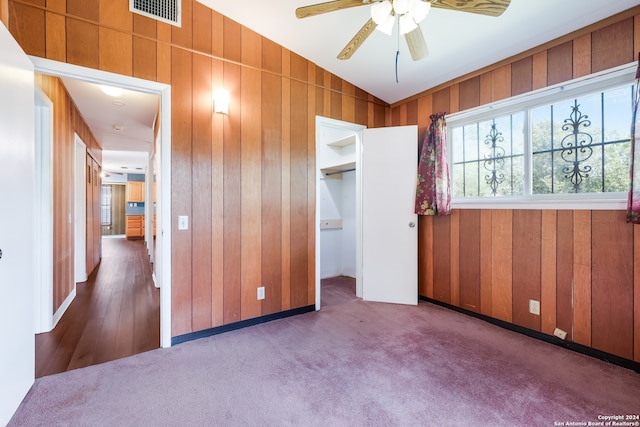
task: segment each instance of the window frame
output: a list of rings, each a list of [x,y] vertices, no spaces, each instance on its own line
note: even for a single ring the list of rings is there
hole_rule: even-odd
[[[577,98],[589,93],[608,90],[626,84],[634,84],[637,63],[633,62],[600,72],[543,88],[467,110],[446,115],[448,160],[450,167],[451,182],[453,183],[453,168],[452,127],[462,126],[529,109],[534,107],[572,98]],[[525,209],[626,210],[628,192],[529,195],[531,180],[525,179],[524,186],[525,196],[509,196],[452,198],[451,203],[452,208],[465,209],[489,208],[494,209]],[[525,160],[524,173],[530,176],[532,159],[530,137],[525,139]],[[529,127],[529,113],[525,117],[525,126]]]

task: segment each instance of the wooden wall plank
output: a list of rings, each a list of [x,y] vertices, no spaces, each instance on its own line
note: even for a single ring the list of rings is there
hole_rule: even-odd
[[[224,254],[225,220],[224,213],[225,209],[224,180],[224,130],[227,116],[223,114],[214,114],[212,126],[211,171],[212,176],[211,185],[211,196],[212,250],[212,291],[211,295],[212,317],[212,326],[221,326],[224,322],[224,279],[225,259]],[[222,61],[213,58],[212,65],[211,88],[217,88],[224,87],[224,65]]]
[[[291,308],[291,158],[290,154],[291,146],[291,82],[289,78],[283,76],[282,83],[282,159],[281,179],[282,185],[281,189],[282,195],[282,269],[282,309],[287,310]],[[283,73],[289,71],[289,61],[290,57],[287,50],[283,50]]]
[[[197,1],[193,1],[193,33],[195,36],[193,39],[193,49],[208,55],[212,53],[212,12],[209,7]]]
[[[597,72],[634,61],[635,57],[634,48],[634,39],[633,18],[628,19],[615,23],[605,28],[592,32],[592,72]]]
[[[591,229],[591,211],[574,211],[573,245],[574,259],[573,316],[573,340],[581,344],[591,346]]]
[[[556,326],[556,294],[557,230],[557,211],[553,210],[543,210],[541,219],[542,223],[541,228],[542,237],[541,252],[541,332],[552,335]]]
[[[511,65],[505,65],[501,67],[496,69],[491,72],[492,80],[492,89],[491,98],[493,102],[500,100],[505,99],[511,96],[511,81],[512,77],[511,72]]]
[[[171,83],[171,54],[172,50],[170,45],[162,43],[157,43],[157,81],[162,83],[169,84]]]
[[[150,38],[155,40],[157,37],[157,21],[148,17],[138,14],[133,14],[133,32],[138,35]]]
[[[481,313],[491,317],[492,313],[492,297],[493,293],[492,288],[492,241],[493,237],[492,230],[492,210],[481,210],[480,217],[480,309]]]
[[[573,77],[578,78],[586,75],[591,74],[591,34],[587,34],[573,40]]]
[[[99,69],[99,26],[73,18],[67,18],[66,30],[67,34],[67,61],[74,64]]]
[[[476,76],[460,83],[460,94],[459,101],[460,109],[464,110],[476,107],[480,105],[480,77]]]
[[[133,60],[133,68],[132,72],[134,77],[148,80],[155,81],[157,77],[157,47],[156,42],[143,37],[133,36],[133,48],[132,52]]]
[[[494,210],[492,213],[492,227],[493,231],[492,248],[492,317],[512,323],[512,301],[513,297],[512,278],[512,260],[513,256],[512,251],[513,236],[512,229],[513,217],[512,211],[508,210]]]
[[[245,27],[241,27],[241,61],[244,65],[248,65],[250,67],[260,68],[262,61],[262,37],[255,32]]]
[[[188,49],[193,48],[193,33],[194,25],[193,12],[195,0],[187,0],[181,2],[181,26],[179,27],[171,25],[171,41],[174,46],[182,47]]]
[[[268,314],[282,311],[282,175],[282,100],[282,77],[266,72],[262,72],[262,176],[261,181],[262,189],[261,226],[262,258],[262,284],[265,288],[265,299],[262,304],[262,314]]]
[[[227,324],[241,320],[241,265],[240,261],[241,247],[241,156],[240,107],[238,103],[230,102],[229,107],[229,114],[225,117],[223,130],[224,138],[224,230],[224,307],[223,322]],[[232,63],[224,62],[224,86],[229,92],[231,99],[240,99],[240,82],[241,66]]]
[[[308,177],[307,156],[308,151],[307,134],[308,119],[307,114],[307,88],[304,83],[297,81],[291,81],[291,124],[291,142],[290,152],[291,158],[291,193],[290,197],[291,207],[291,237],[290,241],[291,277],[291,308],[306,306],[308,298],[307,281],[308,267],[307,251],[308,239],[307,214],[308,190],[307,181]]]
[[[419,295],[429,298],[433,298],[433,217],[420,215],[418,218],[418,233],[419,245],[418,249],[419,291]]]
[[[261,246],[261,218],[260,214],[262,200],[261,187],[261,171],[262,167],[261,156],[262,147],[261,134],[261,122],[260,103],[251,102],[251,99],[261,99],[261,73],[257,70],[242,66],[241,71],[240,102],[241,138],[241,237],[240,249],[242,271],[241,278],[241,320],[256,317],[261,314],[262,304],[257,298],[257,289],[261,284]],[[243,53],[243,59],[247,58]]]
[[[46,49],[45,36],[45,11],[25,4],[14,2],[9,2],[9,29],[13,36],[27,54],[41,57],[45,56]]]
[[[99,6],[100,0],[66,0],[67,8],[67,14],[72,15],[97,23],[99,22],[99,16],[100,8]]]
[[[513,323],[539,332],[541,325],[540,316],[529,313],[529,300],[541,301],[541,267],[542,215],[540,210],[522,210],[518,209],[513,211],[513,260],[512,264],[513,276]]]
[[[133,13],[129,11],[128,2],[116,1],[99,1],[99,21],[102,26],[106,26],[110,28],[116,29],[127,33],[131,33],[133,29]]]
[[[418,116],[418,100],[414,100],[412,101],[407,103],[407,125],[419,125]]]
[[[450,109],[450,88],[445,88],[434,93],[432,100],[432,108],[433,114],[439,113],[443,112],[448,113]]]
[[[556,287],[557,291],[556,298],[556,326],[567,333],[567,339],[572,340],[573,322],[573,269],[574,265],[573,256],[573,211],[562,210],[557,213],[557,252]]]
[[[480,301],[481,259],[481,236],[481,219],[480,210],[476,209],[464,209],[458,211],[460,219],[459,240],[459,290],[460,294],[459,305],[463,308],[477,312],[479,312],[481,304]]]
[[[533,61],[532,65],[533,71],[532,82],[533,80],[532,89],[534,90],[542,88],[547,86],[547,51],[543,51],[533,55]]]
[[[241,62],[241,26],[236,22],[226,17],[223,17],[223,58],[239,63]]]
[[[455,84],[450,87],[450,100],[449,113],[454,113],[460,111],[459,96],[460,98],[459,91],[460,93],[459,85]]]
[[[433,298],[439,301],[449,303],[451,302],[451,271],[450,267],[451,245],[451,216],[439,216],[433,218],[433,241],[437,243],[437,250],[434,246],[433,257]]]
[[[341,109],[342,113],[341,120],[346,121],[351,123],[355,122],[355,86],[352,84],[343,80],[342,89],[341,88],[342,96],[342,104]]]
[[[316,128],[315,124],[316,116],[315,112],[316,100],[316,90],[311,83],[307,88],[308,93],[307,106],[307,202],[307,258],[307,305],[311,305],[315,304],[316,298],[315,254],[316,208],[316,195],[315,191],[316,183],[315,177],[316,169],[315,159],[316,155],[315,144]],[[309,82],[315,82],[315,74],[316,66],[309,61]]]
[[[532,90],[533,84],[533,58],[529,56],[511,64],[511,96],[519,95]]]
[[[191,165],[192,155],[192,147],[191,143],[192,133],[191,123],[193,106],[192,101],[192,54],[182,49],[172,48],[172,149],[171,158],[172,174],[171,178],[172,198],[172,278],[172,336],[192,332],[192,271],[191,267],[192,253],[192,233],[188,230],[178,230],[178,216],[183,215],[188,216],[189,222],[193,223],[191,191],[184,191],[192,187]]]
[[[591,343],[594,348],[629,359],[634,358],[634,259],[633,238],[634,230],[626,222],[625,211],[593,211],[591,219],[592,231],[591,247],[592,263],[591,267],[592,291],[591,299],[581,307],[576,306],[576,311],[580,308],[589,311],[592,317]]]
[[[280,74],[282,71],[282,47],[276,43],[268,39],[264,38],[262,41],[262,67],[265,71],[269,71],[273,73]],[[278,97],[274,99],[280,99],[280,95]]]
[[[225,29],[225,17],[221,14],[217,12],[212,10],[211,13],[211,21],[212,52],[213,56],[217,58],[224,58],[224,49],[225,43],[224,39]]]
[[[572,40],[551,48],[547,50],[547,84],[552,85],[569,80],[573,77],[573,49]]]
[[[101,70],[107,71],[124,75],[131,76],[133,72],[133,67],[132,54],[133,48],[131,35],[122,32],[100,27],[99,40],[100,49],[99,52],[99,65]]]
[[[493,87],[492,89],[493,81],[491,72],[487,72],[480,75],[480,105],[483,105],[492,102],[492,97]]]
[[[212,63],[210,57],[193,54],[193,78],[192,97],[194,105],[192,123],[192,209],[192,266],[192,330],[202,330],[212,327],[212,238],[212,194],[211,190],[212,176],[212,118],[213,112],[211,100],[212,86]]]
[[[62,62],[66,61],[66,40],[65,17],[61,15],[55,14],[50,12],[46,12],[46,58],[49,59]]]
[[[451,304],[458,306],[460,303],[460,225],[460,210],[452,210],[450,214],[450,251],[451,249],[450,258],[450,286]]]

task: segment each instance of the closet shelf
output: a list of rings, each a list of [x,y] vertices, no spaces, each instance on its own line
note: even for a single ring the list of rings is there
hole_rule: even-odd
[[[348,172],[354,171],[356,167],[356,162],[350,162],[348,163],[325,167],[320,169],[324,179],[342,179],[342,174]]]

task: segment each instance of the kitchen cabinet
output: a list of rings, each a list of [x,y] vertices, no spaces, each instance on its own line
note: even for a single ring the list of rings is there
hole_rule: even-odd
[[[128,215],[126,218],[126,231],[125,233],[127,238],[137,238],[144,237],[144,215]]]
[[[144,182],[132,181],[128,181],[126,185],[126,202],[144,202]]]

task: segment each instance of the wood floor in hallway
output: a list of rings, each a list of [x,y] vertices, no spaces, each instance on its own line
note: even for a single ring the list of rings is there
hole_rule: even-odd
[[[128,240],[124,238],[102,238],[102,261],[86,282],[77,284],[76,297],[58,323],[51,332],[36,335],[36,377],[40,377],[113,360],[147,351],[159,347],[159,289],[154,287],[151,268],[144,243],[140,240]]]

